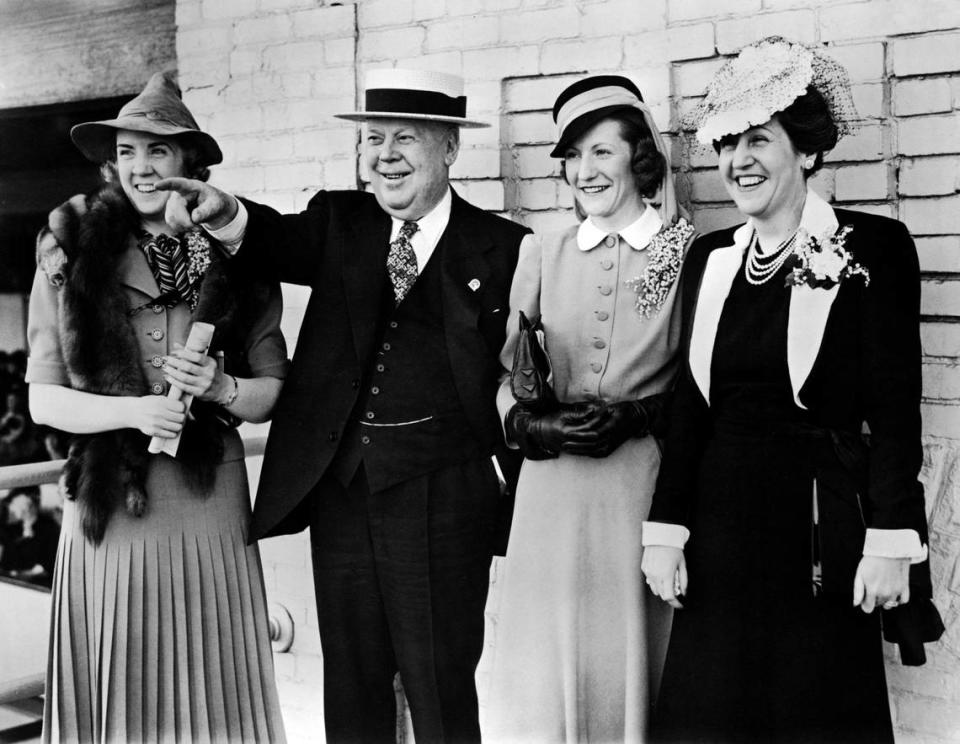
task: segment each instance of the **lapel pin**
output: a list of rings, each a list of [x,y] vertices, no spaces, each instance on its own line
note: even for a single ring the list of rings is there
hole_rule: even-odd
[[[475,278],[468,283],[468,287],[475,292],[479,289],[480,285],[480,281]]]

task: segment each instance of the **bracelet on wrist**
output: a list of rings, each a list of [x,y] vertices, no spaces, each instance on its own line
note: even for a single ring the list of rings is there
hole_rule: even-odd
[[[230,378],[233,384],[231,390],[220,404],[223,408],[228,408],[236,402],[239,394],[239,385],[236,377],[228,374],[226,376]]]

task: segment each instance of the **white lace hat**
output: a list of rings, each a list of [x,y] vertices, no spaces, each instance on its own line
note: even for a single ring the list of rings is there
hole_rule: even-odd
[[[366,74],[364,110],[334,115],[338,118],[356,121],[388,118],[443,122],[470,128],[489,127],[488,123],[466,119],[467,99],[463,92],[464,86],[463,78],[457,75],[432,71],[399,69],[372,69]]]

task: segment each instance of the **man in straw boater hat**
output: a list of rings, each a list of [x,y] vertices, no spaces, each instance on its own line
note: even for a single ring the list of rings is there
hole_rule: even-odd
[[[234,260],[312,290],[290,372],[274,415],[251,527],[254,539],[310,529],[324,668],[325,719],[328,742],[395,741],[394,677],[399,670],[419,742],[480,741],[474,673],[482,648],[485,602],[500,488],[491,455],[502,448],[503,436],[495,405],[512,276],[525,228],[469,205],[449,187],[449,170],[459,151],[459,128],[486,126],[467,118],[462,78],[434,72],[380,69],[367,74],[364,110],[339,117],[364,122],[364,155],[373,191],[319,191],[301,214],[280,215],[265,206],[240,201],[203,183],[174,178],[161,185],[179,192],[191,210],[168,219],[203,224],[219,238],[239,247]]]

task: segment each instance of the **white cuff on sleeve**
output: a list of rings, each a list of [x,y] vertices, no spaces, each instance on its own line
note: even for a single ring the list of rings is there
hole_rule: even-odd
[[[236,254],[244,238],[248,220],[248,214],[241,200],[236,200],[238,209],[236,215],[229,223],[218,229],[212,229],[202,222],[201,226],[212,238],[218,241],[231,256]]]
[[[642,547],[655,546],[674,547],[683,549],[690,535],[688,527],[676,524],[644,521],[642,525]]]
[[[885,529],[867,528],[863,552],[864,556],[895,558],[910,558],[912,563],[920,563],[926,560],[928,555],[928,547],[921,544],[918,532],[912,529]]]

